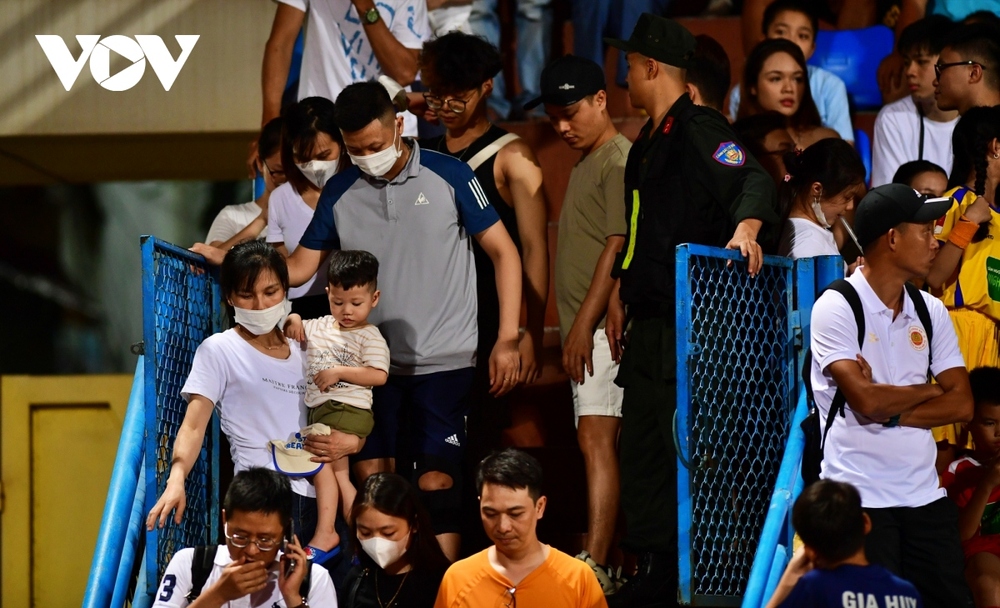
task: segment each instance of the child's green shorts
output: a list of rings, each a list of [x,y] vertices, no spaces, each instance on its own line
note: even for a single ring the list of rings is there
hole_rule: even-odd
[[[374,424],[372,409],[364,409],[331,400],[308,410],[308,424],[322,423],[338,431],[363,438],[368,436],[372,431]]]

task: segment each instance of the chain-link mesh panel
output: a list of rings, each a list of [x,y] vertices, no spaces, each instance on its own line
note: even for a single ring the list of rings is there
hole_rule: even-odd
[[[151,507],[164,490],[169,473],[174,440],[185,415],[187,405],[180,392],[191,368],[195,352],[203,340],[219,330],[220,308],[217,282],[202,258],[148,236],[143,243],[143,290],[144,338],[146,358],[146,450],[147,508]],[[218,513],[217,484],[217,433],[211,424],[198,458],[186,481],[186,508],[181,525],[174,524],[172,518],[164,528],[156,531],[148,537],[151,543],[147,550],[148,583],[155,586],[174,553],[181,548],[216,543],[213,532]]]
[[[691,520],[690,537],[691,591],[694,596],[740,597],[745,589],[789,430],[793,408],[792,391],[794,387],[792,338],[791,334],[792,270],[787,260],[771,259],[756,278],[751,278],[741,263],[714,256],[707,248],[692,249],[688,262],[688,295],[677,300],[689,306],[687,363],[689,400],[677,407],[690,409],[680,418],[687,421]]]

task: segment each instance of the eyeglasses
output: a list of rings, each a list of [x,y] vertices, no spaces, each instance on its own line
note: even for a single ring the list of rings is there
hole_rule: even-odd
[[[266,161],[262,161],[262,163],[268,172],[273,177],[281,179],[285,177],[285,171],[273,171],[269,166]]]
[[[977,65],[984,70],[986,68],[980,63],[973,60],[967,60],[969,61],[964,61],[948,63],[936,63],[934,67],[936,78],[939,79],[942,71],[948,68],[958,66],[968,66]]]
[[[456,114],[460,114],[466,111],[467,103],[471,101],[471,97],[467,100],[456,98],[449,98],[445,99],[425,92],[423,96],[428,107],[432,110],[436,111],[441,109],[446,106],[448,110]]]
[[[272,538],[263,538],[252,540],[247,536],[240,534],[229,535],[227,529],[224,534],[226,539],[236,548],[247,548],[252,542],[262,552],[267,552],[276,549],[280,542]]]
[[[516,595],[515,597],[516,588],[505,588],[503,593],[497,602],[497,608],[516,608]]]

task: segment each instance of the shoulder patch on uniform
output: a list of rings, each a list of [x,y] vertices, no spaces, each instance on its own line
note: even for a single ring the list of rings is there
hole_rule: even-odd
[[[746,158],[746,154],[739,145],[732,141],[721,143],[713,155],[714,159],[721,164],[728,166],[737,167],[742,166],[745,162]]]

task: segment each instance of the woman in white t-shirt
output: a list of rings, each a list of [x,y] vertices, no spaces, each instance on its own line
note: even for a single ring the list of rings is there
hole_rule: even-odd
[[[865,170],[853,147],[841,139],[828,138],[819,141],[804,150],[787,153],[784,159],[787,172],[780,193],[786,217],[777,253],[794,259],[830,255],[840,255],[840,246],[833,230],[839,219],[853,209],[854,202],[865,193],[864,182]]]
[[[282,154],[288,182],[274,191],[269,199],[267,240],[286,257],[293,253],[312,218],[324,185],[346,162],[347,155],[343,153],[343,139],[333,117],[334,103],[323,97],[309,97],[287,107],[283,110]],[[293,311],[307,320],[331,314],[325,290],[328,260],[309,281],[298,287],[290,288],[289,295]]]
[[[272,438],[290,436],[306,425],[304,400],[305,386],[305,352],[300,344],[285,337],[281,328],[290,308],[286,296],[289,285],[287,267],[280,253],[262,241],[252,240],[237,244],[226,256],[219,271],[222,294],[236,321],[235,328],[210,336],[199,347],[181,394],[189,404],[174,443],[171,467],[165,490],[147,516],[147,528],[163,527],[173,510],[175,524],[180,524],[186,507],[185,480],[197,460],[213,410],[218,414],[221,428],[230,443],[235,472],[257,466],[275,469],[267,446]],[[302,540],[312,538],[316,523],[315,492],[307,480],[291,479],[295,495],[293,527]],[[304,447],[316,455],[315,462],[328,462],[359,451],[362,440],[352,435],[308,436]]]
[[[265,190],[257,200],[240,204],[228,205],[221,210],[214,220],[205,239],[208,244],[226,251],[242,240],[257,238],[266,239],[267,227],[267,213],[269,197],[276,188],[286,182],[281,155],[281,137],[282,123],[280,118],[275,118],[266,124],[263,128],[257,142],[256,168],[263,177]]]

